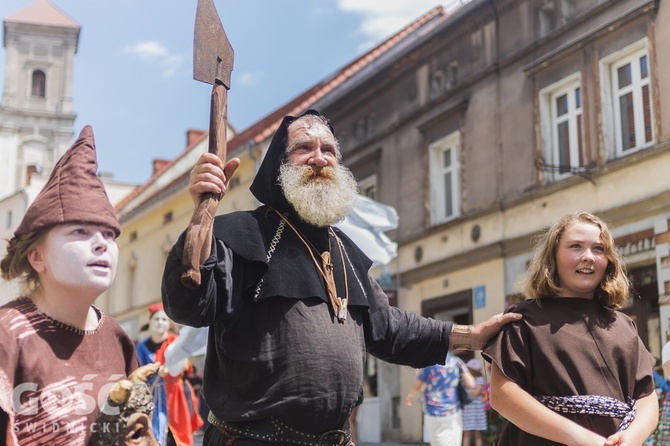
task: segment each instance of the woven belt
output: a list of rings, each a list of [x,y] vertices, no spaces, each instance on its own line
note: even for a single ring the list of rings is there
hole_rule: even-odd
[[[636,400],[631,398],[625,403],[614,398],[610,397],[591,395],[560,396],[536,396],[535,398],[547,407],[559,413],[584,414],[588,414],[604,416],[623,419],[617,431],[618,432],[622,431],[628,428],[636,416]]]
[[[348,421],[342,429],[334,429],[318,434],[302,432],[287,425],[275,418],[268,418],[261,420],[238,422],[228,422],[218,419],[211,411],[208,416],[208,421],[222,433],[228,435],[235,435],[270,443],[296,444],[304,446],[349,446],[351,442],[352,436]]]

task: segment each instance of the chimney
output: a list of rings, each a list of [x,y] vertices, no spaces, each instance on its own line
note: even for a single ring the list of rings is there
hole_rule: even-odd
[[[28,165],[26,168],[26,175],[25,184],[26,186],[30,185],[32,175],[35,174],[39,173],[39,169],[38,166],[34,165]]]
[[[153,170],[152,175],[161,170],[168,164],[170,163],[170,160],[157,158],[152,161],[153,163]]]
[[[202,137],[202,135],[206,134],[208,132],[204,130],[191,129],[187,130],[187,147],[189,147],[198,139]]]

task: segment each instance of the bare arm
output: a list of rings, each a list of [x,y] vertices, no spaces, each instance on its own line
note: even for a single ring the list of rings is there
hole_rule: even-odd
[[[504,314],[498,314],[493,316],[484,322],[474,325],[462,325],[454,324],[449,337],[449,350],[455,349],[474,350],[482,350],[489,339],[498,334],[502,327],[508,323],[520,320],[522,315],[518,313],[506,313]]]
[[[475,386],[475,378],[468,372],[461,374],[461,379],[464,383],[465,387],[471,391]]]
[[[491,378],[491,406],[502,415],[519,428],[530,434],[570,446],[584,445],[601,446],[605,445],[605,438],[569,420],[545,406],[520,387],[505,376],[495,363],[493,363]]]
[[[406,402],[407,406],[412,406],[416,398],[424,383],[421,381],[417,379],[415,381],[411,390],[407,397],[407,401]]]
[[[619,446],[638,445],[643,444],[656,427],[658,422],[659,407],[658,409],[658,399],[656,393],[653,392],[648,395],[641,398],[636,401],[637,414],[630,426],[624,431],[612,435],[607,439],[606,446],[621,445]]]
[[[482,392],[483,385],[480,384],[470,389],[469,392],[472,397],[476,397],[480,395]]]

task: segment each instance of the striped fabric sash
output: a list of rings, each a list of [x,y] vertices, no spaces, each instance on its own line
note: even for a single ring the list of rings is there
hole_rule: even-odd
[[[536,399],[545,406],[559,413],[584,414],[606,416],[624,419],[617,430],[619,432],[627,429],[636,416],[635,400],[631,398],[625,403],[614,398],[610,397],[591,395],[576,395],[572,396],[537,396]]]

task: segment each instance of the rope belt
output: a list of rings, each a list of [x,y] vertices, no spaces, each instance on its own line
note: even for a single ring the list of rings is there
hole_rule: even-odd
[[[222,433],[228,436],[238,436],[276,444],[293,444],[305,446],[350,446],[352,434],[347,420],[342,429],[335,429],[320,433],[306,433],[293,428],[274,418],[241,422],[228,422],[218,419],[211,411],[208,416],[208,421]]]
[[[618,432],[627,429],[636,416],[635,399],[629,398],[627,403],[623,402],[611,397],[591,395],[560,396],[539,396],[535,398],[548,408],[560,413],[582,414],[606,416],[614,418],[623,418],[622,422],[617,431]]]

